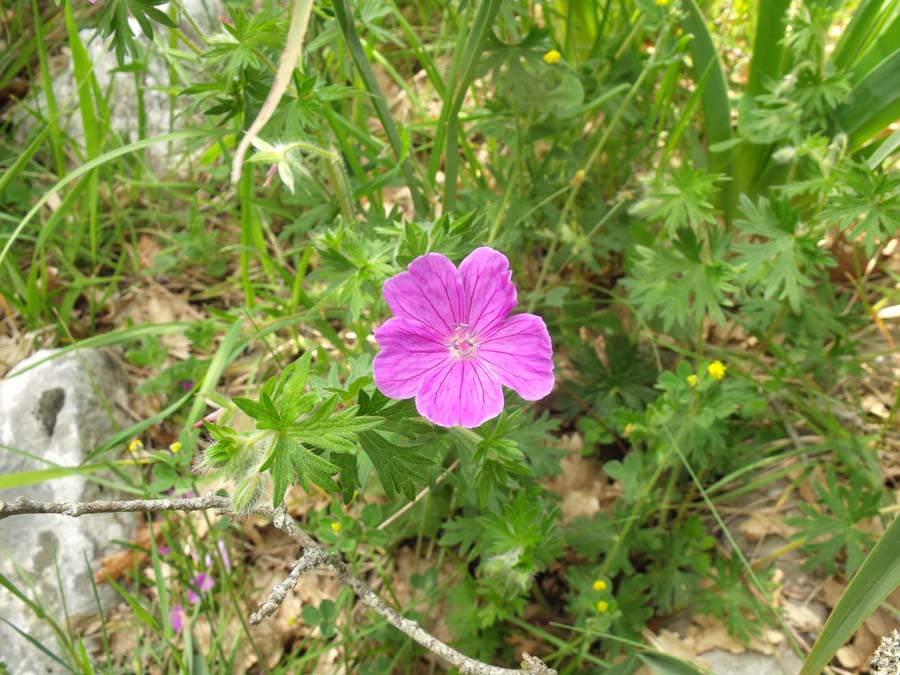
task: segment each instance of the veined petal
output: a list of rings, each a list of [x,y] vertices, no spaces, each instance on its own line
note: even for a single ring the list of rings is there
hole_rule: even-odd
[[[458,270],[447,257],[436,253],[430,253],[419,257],[410,263],[408,270],[386,281],[383,290],[384,298],[394,315],[430,327],[436,336],[445,338],[452,335],[454,329],[462,320],[465,308],[462,284]]]
[[[486,366],[494,371],[502,384],[514,390],[525,400],[537,400],[549,394],[554,384],[552,349],[549,333],[543,320],[538,316],[531,314],[521,314],[511,317],[500,325],[489,335],[481,337],[478,356]]]
[[[476,427],[487,420],[500,414],[503,408],[504,401],[501,386],[489,369],[480,364],[478,359],[463,359],[449,361],[441,369],[431,373],[416,396],[416,405],[418,412],[434,423],[446,427],[457,426]]]
[[[450,359],[449,350],[445,345],[435,339],[432,334],[419,325],[410,323],[402,318],[393,317],[373,332],[380,349],[373,362],[373,373],[375,384],[386,396],[397,399],[403,399],[415,396],[425,378]]]
[[[460,265],[459,269],[467,303],[465,323],[479,334],[490,330],[507,317],[517,304],[517,296],[515,287],[511,281],[511,273],[508,260],[503,254],[489,247],[482,247],[473,251]]]

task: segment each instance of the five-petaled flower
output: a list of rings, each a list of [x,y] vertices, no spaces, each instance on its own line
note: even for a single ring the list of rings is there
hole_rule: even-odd
[[[440,426],[476,427],[501,413],[504,402],[501,384],[510,387],[526,400],[537,400],[549,394],[554,383],[551,341],[544,320],[533,314],[509,315],[518,302],[507,257],[488,247],[481,247],[472,252],[457,269],[446,256],[434,253],[421,256],[410,263],[408,270],[388,280],[384,286],[384,297],[394,316],[373,333],[380,349],[373,363],[374,384],[386,395],[398,399],[415,397],[418,412]]]
[[[559,51],[552,49],[543,54],[543,58],[544,62],[551,65],[558,63],[562,57]]]

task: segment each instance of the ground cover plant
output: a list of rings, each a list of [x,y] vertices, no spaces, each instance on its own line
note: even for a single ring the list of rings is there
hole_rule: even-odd
[[[878,643],[898,622],[900,525],[893,521],[900,475],[896,335],[900,207],[900,2],[890,0],[731,3],[693,0],[243,1],[222,4],[128,0],[2,2],[0,92],[3,120],[0,187],[0,360],[4,373],[39,347],[112,349],[130,375],[132,416],[80,466],[1,475],[0,490],[81,473],[143,503],[143,524],[99,583],[114,584],[122,603],[87,630],[49,613],[59,640],[46,648],[71,672],[428,672],[691,673],[712,646],[793,654],[803,673],[865,671]],[[26,503],[0,505],[0,517],[124,508],[119,503],[75,508]],[[45,610],[26,579],[2,576],[3,600]],[[871,672],[897,672],[888,642]]]

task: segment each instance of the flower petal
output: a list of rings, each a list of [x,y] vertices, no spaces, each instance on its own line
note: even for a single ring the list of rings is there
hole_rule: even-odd
[[[445,338],[451,335],[457,324],[461,323],[465,308],[463,290],[458,270],[447,257],[436,253],[430,253],[419,257],[410,263],[407,271],[385,281],[383,292],[386,301],[395,317],[400,317],[429,327],[436,337]]]
[[[517,304],[517,296],[515,287],[511,281],[511,273],[508,260],[503,254],[489,247],[482,247],[473,251],[460,265],[459,269],[468,305],[465,322],[478,333],[489,331],[508,316]]]
[[[487,420],[500,414],[503,408],[504,401],[501,387],[494,374],[476,359],[451,360],[438,370],[432,373],[423,384],[416,397],[416,405],[418,412],[434,423],[446,427],[457,426],[476,427]]]
[[[499,325],[489,336],[482,337],[478,351],[478,358],[484,362],[486,366],[494,371],[502,384],[514,390],[525,400],[537,400],[549,394],[554,384],[552,347],[548,331],[544,322],[540,317],[532,314],[518,314]]]
[[[396,399],[403,399],[415,396],[423,382],[428,377],[450,359],[448,348],[433,337],[432,333],[418,323],[411,323],[402,318],[394,317],[375,330],[374,336],[381,349],[373,361],[373,374],[375,383],[378,389],[387,396]]]

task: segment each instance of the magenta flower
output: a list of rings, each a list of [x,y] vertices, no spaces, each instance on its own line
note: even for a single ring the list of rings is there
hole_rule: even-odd
[[[183,607],[179,604],[175,604],[168,612],[168,617],[170,625],[176,633],[180,633],[183,631],[184,623],[186,619],[186,613]]]
[[[384,297],[394,316],[373,332],[381,350],[374,359],[373,372],[376,386],[387,396],[398,399],[415,397],[418,412],[438,425],[475,427],[500,414],[504,404],[501,384],[511,388],[526,400],[538,400],[551,392],[554,383],[551,341],[546,326],[540,317],[530,314],[509,315],[518,302],[507,257],[491,248],[483,247],[475,250],[456,268],[446,256],[432,252],[410,262],[408,270],[388,280],[384,286]]]
[[[199,602],[205,594],[212,590],[215,584],[215,579],[210,575],[202,572],[195,575],[193,579],[193,583],[196,589],[189,587],[187,590],[188,599],[191,604],[195,604]]]

